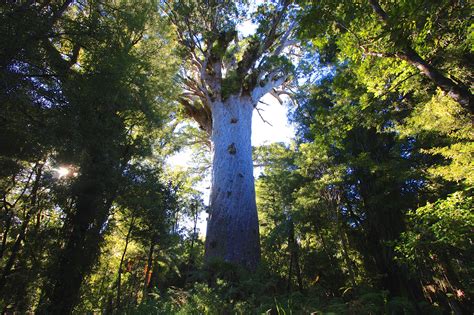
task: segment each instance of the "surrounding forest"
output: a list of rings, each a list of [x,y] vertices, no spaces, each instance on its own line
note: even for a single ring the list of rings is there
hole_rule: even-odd
[[[474,36],[471,0],[276,0],[260,1],[192,0],[20,0],[0,2],[0,310],[2,314],[376,314],[474,314],[474,106],[472,101]],[[271,107],[260,99],[269,94],[286,109],[296,133],[291,143],[272,143],[254,148],[251,143],[251,117],[271,122]],[[192,150],[194,166],[187,169],[172,167],[168,160],[182,150]],[[210,196],[202,194],[202,179],[211,177]],[[207,231],[198,230],[200,217],[207,217]]]

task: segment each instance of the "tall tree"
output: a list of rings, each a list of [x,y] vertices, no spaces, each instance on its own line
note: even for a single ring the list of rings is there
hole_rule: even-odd
[[[97,260],[108,221],[110,208],[124,184],[122,178],[132,159],[147,154],[151,139],[140,133],[160,124],[167,113],[165,101],[173,89],[169,86],[172,60],[168,44],[172,39],[164,32],[157,33],[159,21],[154,1],[142,3],[139,7],[132,2],[123,1],[115,4],[89,3],[85,5],[74,3],[66,13],[63,23],[48,37],[42,39],[42,47],[46,51],[51,75],[60,78],[62,95],[67,99],[67,106],[63,107],[64,121],[72,127],[62,136],[69,142],[69,146],[58,146],[56,159],[75,165],[78,169],[77,179],[70,186],[73,208],[67,213],[62,233],[63,243],[51,260],[47,282],[43,289],[40,311],[55,314],[69,314],[78,302],[81,286]],[[151,58],[153,53],[168,55],[167,62],[155,63]],[[165,80],[157,80],[157,73]]]
[[[202,129],[206,131],[212,142],[213,159],[212,166],[212,184],[210,200],[210,216],[208,222],[206,242],[206,259],[219,258],[254,270],[260,261],[259,230],[255,196],[251,142],[251,124],[253,112],[262,96],[283,86],[289,81],[292,68],[290,60],[281,54],[291,43],[295,24],[290,21],[291,1],[282,0],[259,6],[253,16],[253,21],[259,23],[256,32],[243,38],[238,31],[238,24],[246,18],[245,11],[249,9],[245,2],[219,1],[176,1],[168,3],[167,10],[171,21],[175,24],[184,57],[189,61],[185,66],[181,75],[182,93],[181,102],[187,114],[197,121]]]

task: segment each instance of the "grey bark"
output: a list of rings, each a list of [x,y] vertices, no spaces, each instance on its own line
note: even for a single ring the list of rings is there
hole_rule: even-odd
[[[213,118],[212,135],[213,153],[212,186],[210,200],[210,214],[207,227],[207,235],[205,244],[206,256],[207,261],[217,258],[223,259],[227,262],[238,264],[252,270],[256,268],[260,259],[259,230],[255,194],[253,171],[251,139],[251,129],[252,115],[254,107],[251,97],[231,97],[224,102],[215,103],[212,108]]]

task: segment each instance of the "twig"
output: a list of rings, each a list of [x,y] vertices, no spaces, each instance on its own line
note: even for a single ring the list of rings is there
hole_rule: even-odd
[[[264,123],[265,123],[273,127],[273,125],[264,119],[260,112],[262,110],[263,112],[263,110],[256,107],[254,108],[256,109],[258,114]]]

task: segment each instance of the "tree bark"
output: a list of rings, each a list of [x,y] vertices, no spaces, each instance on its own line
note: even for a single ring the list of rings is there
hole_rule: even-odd
[[[260,260],[259,227],[255,196],[251,140],[251,125],[254,106],[250,97],[241,96],[241,97],[232,96],[225,101],[212,104],[213,123],[212,128],[213,159],[212,182],[210,201],[210,214],[207,227],[207,235],[205,245],[205,258],[207,262],[216,258],[245,267],[250,270],[255,270]]]
[[[150,287],[149,287],[151,276],[153,264],[153,254],[156,242],[155,243],[155,238],[153,237],[150,243],[146,268],[145,269],[145,273],[143,289],[143,300],[144,302],[147,298],[149,291]]]
[[[0,245],[0,259],[3,258],[3,255],[7,245],[7,241],[12,221],[13,213],[7,208],[5,216],[6,216],[6,221],[5,219],[4,227],[1,244]]]
[[[101,182],[105,178],[96,178],[94,171],[105,165],[97,165],[90,169],[82,168],[84,173],[77,183],[76,211],[65,225],[65,244],[58,254],[54,263],[50,266],[49,277],[50,283],[46,284],[43,290],[45,295],[40,302],[38,313],[55,314],[71,314],[79,299],[81,286],[85,276],[91,270],[99,255],[104,226],[112,203],[115,198],[115,186],[104,187]]]
[[[270,11],[266,17],[265,32],[258,34],[258,38],[248,37],[249,41],[246,47],[242,47],[240,61],[237,61],[234,49],[239,49],[238,30],[234,27],[224,27],[215,23],[234,9],[232,2],[222,3],[218,8],[213,4],[203,3],[198,14],[190,14],[184,17],[168,5],[170,19],[176,27],[179,40],[193,66],[185,70],[181,79],[183,90],[181,101],[187,114],[199,123],[200,127],[210,134],[213,152],[212,186],[210,200],[210,209],[205,246],[205,260],[209,262],[214,259],[218,259],[241,266],[250,270],[255,270],[260,259],[259,235],[252,162],[251,129],[252,113],[260,98],[285,84],[290,75],[289,69],[271,61],[272,57],[278,57],[285,47],[291,46],[295,23],[284,23],[288,16],[287,11],[292,1],[288,0],[280,0],[275,11]],[[201,25],[205,25],[206,32],[202,31]]]
[[[288,218],[287,222],[288,226],[288,246],[290,257],[289,271],[288,275],[287,292],[291,292],[291,287],[293,268],[293,264],[295,269],[297,280],[299,292],[303,292],[303,284],[301,274],[301,269],[299,263],[299,247],[295,237],[294,227],[294,223],[292,219]]]
[[[347,266],[350,278],[351,284],[352,282],[353,287],[356,287],[356,279],[354,270],[353,266],[353,262],[350,258],[348,252],[348,244],[345,233],[342,230],[339,224],[338,224],[337,228],[341,241],[342,249],[342,253]]]
[[[5,210],[4,216],[6,217],[6,221],[4,225],[4,229],[1,243],[0,248],[0,260],[3,256],[7,246],[8,234],[10,230],[14,214],[13,212],[15,208],[17,203],[22,199],[26,192],[29,186],[31,180],[36,171],[39,161],[35,165],[30,172],[27,180],[20,194],[12,204],[9,204],[6,199],[6,192],[4,192],[3,199],[3,206]],[[16,182],[13,178],[14,184]]]
[[[194,269],[195,262],[194,247],[197,237],[197,227],[199,212],[198,207],[196,202],[191,205],[191,209],[193,217],[193,232],[189,251],[188,262],[186,268],[186,272],[184,278],[184,282],[183,286],[185,286],[186,285],[192,269]]]
[[[334,209],[336,213],[336,229],[339,235],[341,241],[342,249],[342,253],[347,266],[351,282],[354,287],[356,287],[355,274],[354,270],[353,269],[353,262],[350,258],[348,252],[348,243],[345,232],[342,227],[342,217],[340,221],[340,218],[341,214],[337,207],[336,205]]]
[[[429,78],[434,83],[444,92],[450,97],[457,102],[471,114],[474,114],[474,109],[471,100],[472,96],[468,89],[461,86],[445,76],[434,67],[427,62],[414,50],[410,47],[407,47],[400,52],[396,54],[399,58],[408,62],[420,70],[422,74]]]
[[[188,267],[194,264],[194,246],[197,236],[197,225],[199,213],[196,203],[192,205],[193,217],[193,232],[190,247],[188,262]]]

